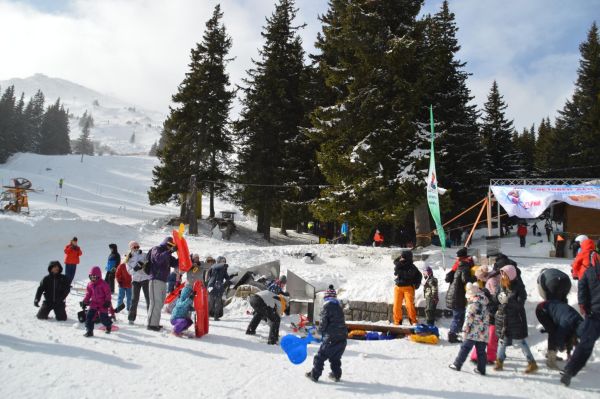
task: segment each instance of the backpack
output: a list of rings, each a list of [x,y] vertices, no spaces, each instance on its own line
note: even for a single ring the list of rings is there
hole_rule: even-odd
[[[142,269],[144,273],[150,275],[151,273],[151,267],[152,265],[151,260],[151,256],[152,250],[155,248],[151,248],[146,254],[142,262]]]

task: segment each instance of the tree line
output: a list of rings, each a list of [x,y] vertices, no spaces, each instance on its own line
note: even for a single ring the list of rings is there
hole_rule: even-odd
[[[153,186],[148,193],[151,203],[186,200],[178,195],[190,191],[191,175],[195,175],[196,188],[210,194],[210,217],[214,216],[214,196],[224,196],[235,201],[244,211],[257,216],[257,230],[270,239],[270,226],[281,226],[282,231],[314,217],[324,221],[350,222],[355,242],[366,242],[375,226],[410,226],[414,209],[423,203],[429,155],[429,104],[434,106],[438,180],[449,191],[442,199],[443,211],[449,214],[474,203],[486,194],[490,178],[533,177],[598,176],[600,168],[600,48],[596,23],[580,47],[581,57],[574,94],[553,123],[547,118],[519,134],[505,114],[507,106],[497,82],[493,81],[483,109],[477,109],[467,85],[466,63],[455,56],[460,48],[456,35],[458,28],[446,0],[436,14],[419,17],[422,0],[330,0],[327,12],[320,17],[322,27],[316,42],[317,54],[305,54],[298,31],[304,26],[295,22],[297,11],[293,0],[278,0],[262,31],[263,44],[241,87],[232,88],[226,71],[232,42],[222,21],[223,13],[217,4],[200,43],[192,50],[188,73],[172,98],[174,105],[164,124],[160,143],[154,147],[161,163],[153,170]],[[229,118],[231,103],[238,94],[243,108],[235,121]]]

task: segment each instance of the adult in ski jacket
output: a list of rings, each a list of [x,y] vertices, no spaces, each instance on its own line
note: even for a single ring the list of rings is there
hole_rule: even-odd
[[[473,267],[474,265],[474,261],[472,257],[467,255],[469,254],[468,253],[467,248],[463,247],[464,248],[459,249],[456,254],[457,257],[451,269],[451,272],[455,272],[460,264],[461,263],[466,263],[470,266],[468,267]],[[451,280],[445,282],[451,283],[453,279],[449,279]]]
[[[137,310],[140,298],[140,290],[144,294],[147,310],[149,306],[149,286],[150,276],[144,272],[143,267],[146,260],[146,255],[140,248],[139,242],[131,241],[129,244],[130,251],[126,256],[125,261],[127,264],[127,268],[132,280],[132,299],[128,317],[129,323],[133,324],[137,316]]]
[[[246,333],[248,335],[256,335],[256,329],[261,320],[266,320],[270,326],[269,337],[267,343],[270,345],[275,345],[278,343],[281,315],[285,312],[287,305],[285,296],[281,294],[277,295],[266,289],[255,294],[250,295],[248,299],[249,303],[254,311],[254,315],[248,326]]]
[[[583,320],[580,314],[566,302],[555,299],[540,302],[537,306],[535,312],[538,320],[548,334],[547,351],[547,364],[550,368],[559,369],[557,362],[557,351],[569,350],[572,348],[574,339],[578,336],[577,331]]]
[[[466,284],[470,282],[474,282],[475,278],[471,275],[469,262],[461,262],[455,272],[448,272],[453,274],[452,282],[446,294],[446,307],[451,310],[453,315],[448,334],[448,341],[451,343],[455,343],[460,342],[458,335],[464,323],[466,305],[465,290]]]
[[[94,265],[90,271],[90,278],[95,277],[88,284],[86,290],[86,294],[82,302],[87,305],[91,310],[95,310],[101,313],[108,313],[109,309],[111,306],[111,292],[107,282],[102,279],[102,275],[100,267]]]
[[[383,245],[384,241],[384,237],[382,233],[378,230],[376,230],[376,231],[373,238],[373,246],[377,247],[381,247]]]
[[[526,244],[527,228],[525,224],[521,224],[518,226],[517,233],[517,234],[520,240],[520,246],[525,248]]]
[[[39,319],[48,319],[49,312],[54,311],[57,320],[62,321],[67,319],[65,307],[65,301],[70,291],[70,279],[61,273],[63,269],[61,265],[58,261],[51,261],[48,266],[48,274],[41,281],[36,293],[34,301],[34,306],[39,307],[39,302],[43,294],[44,300],[41,307],[38,312],[36,317]]]
[[[207,287],[209,294],[209,315],[213,316],[217,322],[223,314],[223,295],[227,287],[230,283],[230,277],[228,273],[228,265],[225,258],[220,255],[217,259],[217,263],[212,266],[208,272],[208,280]]]
[[[64,261],[65,265],[65,274],[68,279],[72,284],[76,271],[76,267],[80,262],[80,258],[82,255],[82,250],[78,245],[78,241],[77,237],[73,237],[70,243],[66,245],[64,249],[65,257]]]
[[[594,241],[590,239],[582,240],[581,247],[581,251],[577,255],[573,262],[571,272],[573,279],[578,280],[582,278],[585,271],[590,265],[594,261],[600,262],[600,256],[595,251],[595,245]]]
[[[109,286],[112,294],[115,290],[115,278],[116,270],[119,264],[121,264],[121,256],[118,251],[116,244],[112,243],[108,245],[111,251],[108,257],[107,263],[105,268],[106,272],[105,279]]]
[[[422,276],[420,272],[413,262],[413,255],[411,251],[406,250],[402,252],[401,256],[394,261],[395,268],[394,269],[395,280],[394,295],[394,301],[393,310],[394,324],[401,324],[403,316],[402,311],[402,305],[405,301],[410,324],[416,324],[417,320],[417,316],[414,302],[415,294],[415,290],[420,287]]]
[[[167,291],[167,280],[170,273],[170,268],[178,268],[178,260],[171,254],[177,250],[172,237],[166,237],[159,246],[154,247],[150,251],[150,258],[151,264],[150,271],[151,279],[149,285],[150,303],[148,313],[147,330],[158,331],[163,328],[160,324],[161,312],[165,299]]]

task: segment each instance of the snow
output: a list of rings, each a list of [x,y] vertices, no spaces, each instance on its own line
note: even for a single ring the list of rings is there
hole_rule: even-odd
[[[142,298],[136,325],[128,325],[124,314],[118,315],[120,330],[110,335],[95,330],[95,338],[85,338],[76,317],[89,268],[93,265],[104,266],[108,253],[108,244],[115,241],[123,253],[129,240],[139,240],[145,249],[158,243],[171,230],[163,223],[178,212],[176,205],[149,206],[146,193],[151,183],[151,171],[157,160],[149,157],[125,156],[85,157],[82,164],[79,156],[48,156],[17,154],[0,167],[1,182],[6,185],[11,177],[26,177],[43,193],[30,194],[31,216],[0,214],[0,307],[0,392],[7,397],[30,398],[43,396],[51,398],[142,397],[257,397],[280,392],[287,398],[324,397],[378,397],[461,398],[465,397],[514,398],[548,397],[563,398],[596,398],[600,392],[600,348],[599,344],[585,369],[574,379],[570,389],[561,386],[557,372],[548,370],[544,364],[545,336],[537,332],[534,308],[540,298],[536,288],[536,277],[542,268],[555,267],[568,271],[570,260],[548,258],[549,245],[529,235],[527,248],[519,248],[517,236],[502,239],[502,250],[518,262],[529,294],[527,309],[530,336],[528,341],[541,369],[534,375],[524,376],[525,359],[518,349],[509,348],[505,372],[494,372],[490,366],[486,377],[475,375],[469,363],[458,373],[447,368],[460,349],[444,340],[434,346],[415,343],[405,339],[389,341],[349,341],[344,357],[342,382],[335,384],[324,378],[316,385],[304,377],[318,348],[315,343],[309,346],[309,359],[301,366],[292,366],[280,348],[266,345],[267,325],[261,324],[257,337],[246,336],[244,332],[250,319],[247,303],[239,299],[225,309],[225,315],[220,322],[211,322],[209,334],[201,339],[176,338],[168,333],[153,333],[144,328],[146,312]],[[235,209],[238,231],[230,241],[223,241],[217,233],[211,235],[209,222],[202,221],[198,237],[188,237],[190,251],[205,255],[225,255],[233,270],[277,259],[281,261],[282,271],[291,270],[321,290],[329,284],[335,284],[341,299],[391,302],[393,289],[393,256],[399,248],[376,248],[351,245],[316,245],[316,237],[291,232],[288,238],[272,231],[274,245],[264,241],[254,232],[255,222],[227,202],[216,201],[217,211]],[[36,288],[50,260],[63,260],[62,249],[75,234],[85,254],[77,271],[75,287],[67,302],[68,322],[37,321],[32,302]],[[433,267],[442,291],[446,290],[441,250],[430,246],[426,262]],[[475,234],[474,245],[484,252],[483,231]],[[440,326],[442,337],[446,336],[450,319],[441,319]],[[318,253],[314,263],[307,263],[302,255],[306,252]],[[445,255],[447,268],[451,266],[454,250],[448,249]],[[289,319],[283,318],[281,336],[289,330]],[[62,193],[56,188],[60,177],[65,178]],[[169,326],[168,314],[163,314],[162,325]],[[208,207],[208,199],[203,199],[204,216]],[[416,302],[423,300],[419,289]],[[574,287],[570,299],[576,301]]]

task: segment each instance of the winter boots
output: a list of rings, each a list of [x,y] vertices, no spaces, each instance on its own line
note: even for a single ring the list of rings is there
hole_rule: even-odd
[[[114,309],[115,313],[119,313],[120,312],[124,309],[125,309],[125,305],[126,304],[122,303]]]
[[[495,371],[502,371],[503,369],[503,361],[497,359],[495,363],[494,370]]]
[[[450,332],[448,334],[448,342],[451,343],[461,343],[462,341],[458,336],[456,333]]]
[[[560,370],[560,368],[557,363],[558,358],[557,357],[557,352],[553,350],[549,350],[547,353],[546,360],[546,364],[548,368],[556,370]]]
[[[312,381],[316,383],[317,381],[318,383],[318,379],[313,376],[312,371],[305,373],[305,376]]]
[[[333,381],[335,382],[339,382],[340,380],[340,378],[335,376],[331,371],[328,375],[328,378]]]
[[[110,334],[112,330],[112,325],[107,327],[106,326],[105,332],[106,334]]]
[[[538,369],[537,363],[534,361],[530,361],[528,364],[528,365],[524,371],[525,374],[528,374],[535,373]]]
[[[461,368],[456,365],[457,364],[451,363],[448,367],[453,370],[458,371],[460,371]]]
[[[255,335],[256,333],[256,331],[255,330],[247,329],[246,331],[246,335]]]
[[[564,372],[561,377],[560,380],[561,383],[567,387],[569,386],[572,378],[572,377],[573,376],[566,372]]]
[[[82,336],[87,337],[92,337],[94,335],[93,332],[94,331],[86,331],[86,333]]]

